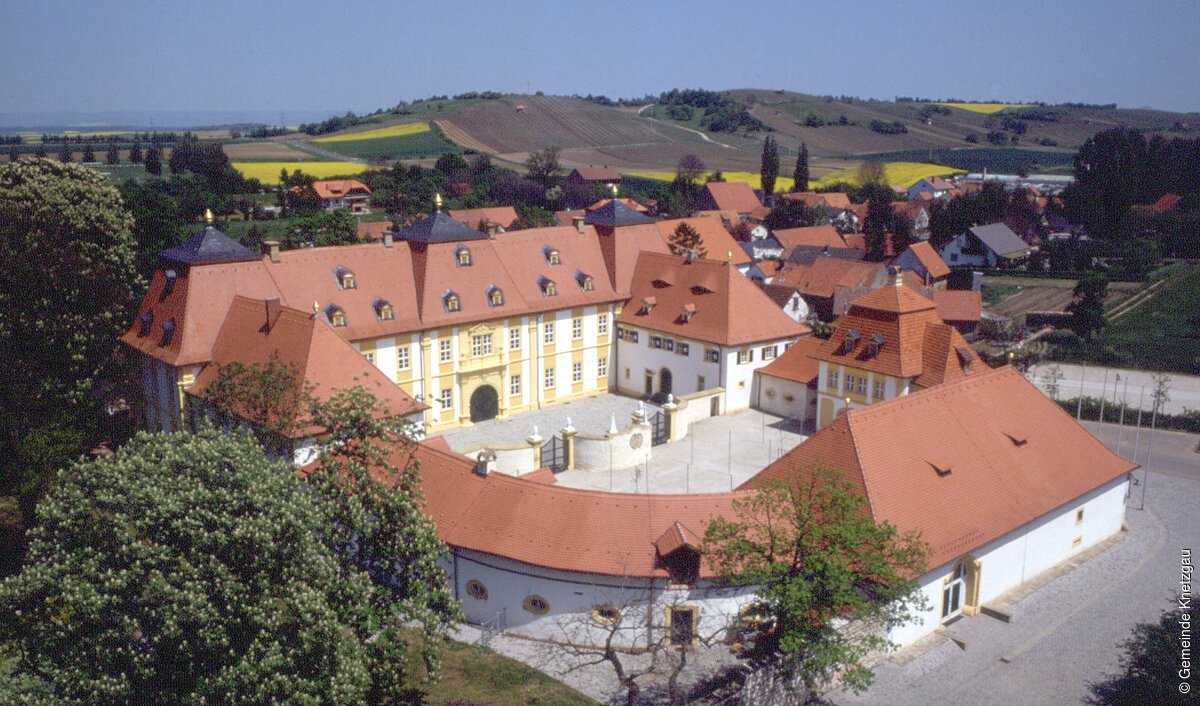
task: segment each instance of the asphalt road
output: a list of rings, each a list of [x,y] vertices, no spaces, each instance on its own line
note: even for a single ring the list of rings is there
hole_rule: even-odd
[[[1155,386],[1151,373],[1146,371],[1073,365],[1059,363],[1035,366],[1026,373],[1027,378],[1043,389],[1043,373],[1053,365],[1058,365],[1064,376],[1060,382],[1059,399],[1068,399],[1078,397],[1082,391],[1084,396],[1107,399],[1110,404],[1124,398],[1132,408],[1138,405],[1139,395],[1143,396],[1142,409],[1151,410],[1152,396]],[[1200,376],[1185,375],[1169,373],[1170,381],[1167,392],[1169,399],[1162,411],[1169,414],[1182,414],[1185,407],[1194,410],[1200,410]]]

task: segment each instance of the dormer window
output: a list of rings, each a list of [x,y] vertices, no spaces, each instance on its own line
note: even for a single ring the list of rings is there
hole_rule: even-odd
[[[973,360],[973,358],[970,349],[960,346],[956,347],[956,353],[964,372],[970,372]]]
[[[869,340],[868,347],[868,356],[876,356],[884,345],[885,340],[882,334],[877,332],[873,334]]]
[[[542,250],[548,265],[560,265],[561,263],[559,251],[548,245]]]
[[[331,306],[326,309],[327,319],[331,326],[338,327],[343,327],[347,325],[345,313],[341,308],[335,306]]]
[[[640,312],[642,315],[649,314],[657,303],[656,298],[653,296],[642,298]]]
[[[555,282],[542,276],[539,281],[539,285],[544,297],[557,296],[557,290]]]
[[[335,272],[339,287],[344,290],[355,289],[357,288],[357,284],[355,276],[353,272],[345,268],[338,268]]]
[[[161,296],[164,298],[172,292],[175,286],[177,279],[177,272],[173,269],[169,269],[164,271],[164,284]]]
[[[493,307],[503,306],[504,302],[504,296],[501,289],[493,285],[494,286],[489,287],[487,291],[489,305]]]
[[[469,248],[463,245],[459,245],[455,252],[456,254],[456,262],[459,267],[467,267],[472,265],[472,257]]]
[[[581,290],[587,292],[594,291],[594,279],[589,275],[578,271],[576,278]]]
[[[175,328],[175,321],[173,318],[166,321],[161,325],[162,335],[159,345],[164,347],[170,344],[172,339]]]
[[[852,328],[845,335],[843,342],[844,351],[847,352],[853,351],[857,346],[861,339],[861,333],[856,329]]]
[[[696,307],[692,302],[681,306],[679,317],[683,323],[688,323],[692,317],[696,312]]]
[[[449,313],[452,312],[457,312],[461,310],[461,302],[458,294],[452,291],[447,291],[443,296],[443,302],[445,311]]]
[[[382,321],[389,321],[395,318],[393,305],[383,300],[377,300],[375,304],[375,309],[378,319]]]
[[[152,311],[148,310],[139,316],[140,326],[139,336],[146,336],[150,334],[153,322],[153,315]]]

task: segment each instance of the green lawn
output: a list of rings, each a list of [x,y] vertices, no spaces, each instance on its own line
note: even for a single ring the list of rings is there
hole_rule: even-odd
[[[1192,374],[1200,369],[1200,312],[1195,305],[1200,299],[1200,267],[1193,266],[1189,273],[1172,282],[1153,298],[1116,322],[1109,324],[1095,339],[1077,347],[1056,348],[1054,357],[1062,361],[1127,367],[1148,370]]]
[[[500,655],[488,648],[459,642],[447,642],[443,650],[441,680],[435,685],[425,685],[413,682],[409,702],[415,706],[440,706],[444,704],[484,704],[494,706],[593,706],[596,702],[541,672],[523,664]]]
[[[990,307],[1021,291],[1022,287],[1017,285],[1001,284],[984,284],[981,289],[982,303],[984,307]]]
[[[460,153],[461,149],[444,138],[434,125],[429,131],[403,136],[336,142],[319,143],[318,146],[326,150],[349,157],[369,160],[386,159],[390,160],[436,156],[449,153]]]

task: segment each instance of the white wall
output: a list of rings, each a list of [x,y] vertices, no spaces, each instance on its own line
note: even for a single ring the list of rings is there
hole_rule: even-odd
[[[653,626],[652,639],[662,640],[667,607],[673,604],[699,607],[699,632],[705,635],[719,631],[736,618],[739,608],[753,599],[753,591],[746,588],[715,588],[703,581],[691,588],[668,589],[664,578],[624,577],[572,572],[549,569],[466,549],[452,548],[452,557],[444,564],[456,597],[461,600],[467,622],[480,623],[492,619],[503,610],[508,631],[544,639],[598,642],[604,632],[591,627],[590,614],[595,606],[605,604],[629,609],[622,624],[644,626],[621,634],[623,641],[645,643],[646,606],[653,606],[650,610]],[[522,602],[530,595],[540,596],[550,607],[545,615],[539,616],[526,610]],[[467,594],[466,584],[473,579],[481,582],[487,591],[487,599],[481,600]]]
[[[754,407],[768,413],[799,420],[803,423],[816,420],[815,391],[809,389],[807,384],[772,376],[759,372],[755,377],[755,387],[753,391]]]
[[[582,470],[607,472],[610,468],[627,468],[648,462],[651,456],[652,440],[652,431],[649,424],[628,424],[612,437],[577,434],[575,438],[575,467]],[[634,437],[640,435],[640,441],[633,442]]]
[[[638,343],[622,340],[617,341],[619,363],[621,370],[612,372],[620,390],[638,396],[644,395],[644,376],[647,369],[654,373],[654,392],[658,393],[660,386],[660,370],[665,367],[672,372],[672,394],[679,396],[697,392],[697,376],[705,376],[705,388],[719,387],[720,368],[719,364],[705,361],[705,349],[714,346],[693,340],[670,337],[647,330],[624,326],[623,328],[638,331]],[[674,339],[675,351],[650,347],[651,337],[656,335]],[[680,341],[689,344],[689,352],[686,356],[678,353]],[[630,368],[630,377],[625,379],[624,368]]]
[[[980,605],[984,605],[1032,578],[1120,531],[1124,518],[1124,502],[1128,481],[1122,476],[1028,524],[965,555],[981,562],[979,596]],[[953,572],[959,559],[933,569],[919,580],[929,606],[915,621],[892,629],[891,640],[905,646],[937,628],[940,623],[943,581]],[[1083,521],[1076,525],[1076,510],[1084,509]],[[1073,547],[1076,537],[1082,541]]]

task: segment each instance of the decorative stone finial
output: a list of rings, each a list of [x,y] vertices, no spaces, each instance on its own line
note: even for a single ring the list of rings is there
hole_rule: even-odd
[[[206,208],[205,213],[205,219],[207,224],[211,226],[213,222],[213,215],[211,209]]]
[[[614,435],[618,433],[618,429],[616,423],[615,416],[615,412],[611,416],[609,432],[610,435]]]
[[[443,203],[440,193],[435,193],[435,210],[440,211],[442,207]]]
[[[319,312],[319,308],[320,308],[318,300],[314,300],[312,308],[313,312],[313,315],[316,316]]]

